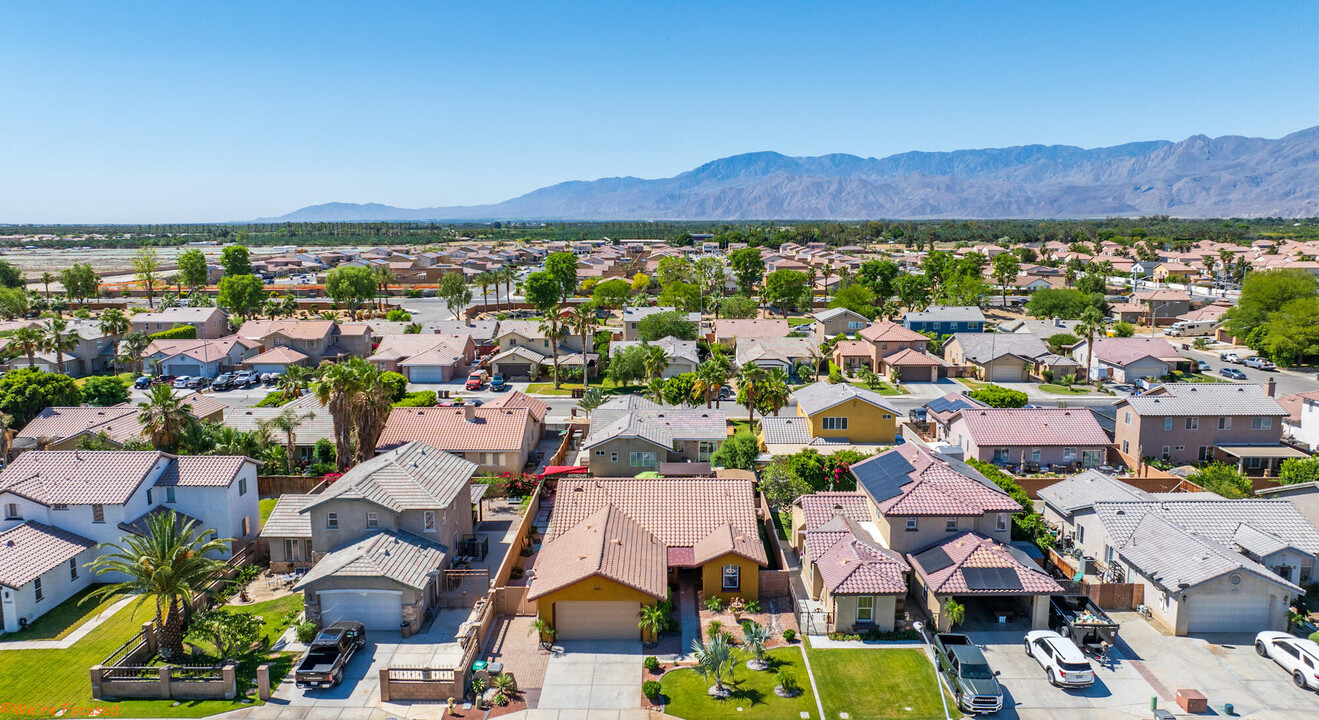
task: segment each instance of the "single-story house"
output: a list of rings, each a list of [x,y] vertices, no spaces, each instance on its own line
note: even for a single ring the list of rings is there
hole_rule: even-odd
[[[671,378],[681,374],[695,372],[700,363],[697,347],[697,341],[687,341],[670,336],[648,343],[638,340],[625,340],[612,342],[609,347],[611,355],[619,353],[630,347],[639,346],[644,344],[663,348],[669,362],[660,377]]]
[[[1035,335],[1027,333],[957,333],[948,339],[943,346],[943,358],[952,365],[973,367],[981,379],[991,382],[1029,382],[1036,358],[1050,353],[1044,340]]]
[[[1063,588],[1041,567],[1018,550],[972,531],[963,531],[908,555],[913,574],[913,593],[923,600],[939,631],[946,631],[952,626],[946,610],[951,599],[967,607],[976,602],[991,614],[1008,619],[1023,617],[1031,629],[1047,629],[1052,595],[1063,593]]]

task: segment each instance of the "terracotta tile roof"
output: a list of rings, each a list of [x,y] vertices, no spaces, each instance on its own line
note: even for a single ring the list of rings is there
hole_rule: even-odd
[[[425,351],[414,355],[401,362],[400,365],[406,367],[443,366],[462,364],[465,356],[461,348],[455,348],[447,343],[442,342]]]
[[[423,590],[434,581],[428,573],[443,566],[450,549],[440,544],[406,531],[381,529],[345,547],[330,553],[320,560],[293,589],[298,590],[307,588],[327,577],[355,577],[384,578],[418,590]]]
[[[530,413],[533,419],[538,422],[543,422],[550,406],[540,399],[530,396],[520,391],[512,390],[484,404],[484,408],[526,408]]]
[[[522,448],[531,418],[528,408],[494,408],[464,406],[460,407],[395,408],[391,411],[377,444],[377,452],[383,452],[413,441],[419,441],[446,452],[517,452]]]
[[[240,327],[237,334],[245,338],[263,340],[273,334],[278,333],[293,339],[314,340],[324,338],[333,333],[335,322],[324,320],[249,320]]]
[[[267,538],[283,538],[287,537],[308,538],[312,536],[310,514],[301,513],[302,508],[315,499],[315,495],[295,494],[281,495],[261,530],[260,536]]]
[[[780,338],[789,336],[791,328],[785,319],[720,319],[714,321],[714,334],[717,339],[740,338]]]
[[[194,417],[203,418],[228,409],[229,405],[212,396],[197,392],[193,392],[180,397],[180,402],[190,408],[190,412]]]
[[[233,482],[246,463],[256,464],[255,461],[245,456],[197,455],[193,456],[179,456],[173,459],[156,482],[158,486],[207,487],[227,487]]]
[[[278,346],[246,360],[248,364],[294,364],[309,360],[310,356],[295,349],[284,346]]]
[[[153,357],[158,356],[163,359],[180,355],[203,362],[213,362],[226,358],[236,345],[241,344],[245,349],[251,346],[236,337],[230,336],[225,338],[213,339],[157,339],[152,341],[143,352],[143,357]]]
[[[922,579],[924,584],[936,595],[1001,595],[1050,594],[1063,592],[1061,586],[1034,563],[1024,564],[1009,548],[981,535],[965,531],[908,556],[911,566]],[[1008,571],[1007,578],[988,573],[989,583],[969,583],[965,571],[980,568],[1000,568]]]
[[[459,492],[468,493],[467,486],[477,468],[477,464],[420,442],[409,442],[400,447],[387,451],[353,467],[327,489],[304,507],[301,512],[306,513],[313,507],[327,501],[338,499],[362,499],[395,511],[444,508],[450,505]]]
[[[813,560],[820,572],[824,583],[831,594],[905,594],[907,590],[906,572],[909,568],[908,563],[898,554],[868,543],[849,533],[838,541],[821,556]]]
[[[693,548],[693,564],[700,565],[731,553],[758,562],[765,558],[765,553],[758,534],[746,535],[728,523],[724,523],[700,541]],[[759,548],[759,552],[753,551],[752,547]]]
[[[95,546],[95,542],[70,532],[34,521],[28,521],[0,534],[0,583],[8,587],[18,589],[50,570],[66,563],[88,549]]]
[[[872,345],[866,342],[851,340],[844,340],[836,343],[834,347],[834,355],[844,357],[870,357]]]
[[[1129,338],[1095,338],[1093,356],[1104,362],[1116,365],[1124,366],[1147,357],[1151,357],[1162,360],[1181,360],[1180,356],[1164,338],[1133,337]]]
[[[922,352],[908,348],[883,357],[883,362],[889,365],[897,367],[930,366],[941,366],[945,365],[944,361]]]
[[[104,432],[113,440],[120,443],[133,439],[141,439],[142,426],[137,420],[139,409],[125,402],[124,404],[108,407],[77,406],[73,407],[47,407],[31,420],[16,436],[22,438],[46,439],[56,441],[77,436],[84,433],[97,434]]]
[[[886,341],[891,342],[926,342],[929,338],[916,331],[907,329],[902,325],[886,320],[882,320],[861,330],[859,334],[864,339],[873,342]]]
[[[62,504],[123,504],[151,473],[156,464],[170,456],[156,451],[28,451],[21,454],[0,473],[0,491],[9,492],[45,505]]]
[[[534,599],[597,575],[658,598],[664,597],[667,592],[667,549],[655,536],[612,504],[600,507],[571,528],[545,544],[538,554],[533,578],[527,597]]]
[[[850,470],[857,479],[859,487],[869,494],[882,514],[898,516],[955,516],[982,515],[987,512],[1014,512],[1022,509],[1013,499],[969,466],[932,453],[913,444],[908,443],[852,465]]]
[[[1312,403],[1319,403],[1319,391],[1306,391],[1308,392],[1296,393],[1282,396],[1277,399],[1277,403],[1288,413],[1288,421],[1294,424],[1299,424],[1301,421],[1301,412],[1305,403],[1308,401]]]
[[[802,507],[806,532],[817,530],[840,513],[857,522],[871,521],[869,502],[862,492],[819,492],[808,495],[802,495],[797,502]]]
[[[1088,408],[993,408],[967,409],[960,412],[960,418],[965,424],[970,435],[979,446],[1107,446],[1111,442]]]

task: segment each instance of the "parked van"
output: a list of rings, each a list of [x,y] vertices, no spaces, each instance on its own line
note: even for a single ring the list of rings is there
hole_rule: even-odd
[[[1174,323],[1166,329],[1165,334],[1169,336],[1179,337],[1190,336],[1204,336],[1211,335],[1219,323],[1215,321],[1204,320],[1200,321],[1178,321]]]

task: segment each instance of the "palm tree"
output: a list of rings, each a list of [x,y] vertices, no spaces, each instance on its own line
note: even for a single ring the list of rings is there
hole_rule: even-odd
[[[142,436],[148,438],[156,448],[171,449],[177,446],[179,441],[189,426],[197,421],[168,385],[155,385],[147,394],[147,400],[138,404],[140,411],[137,418],[143,427]]]
[[[306,419],[314,418],[314,413],[299,413],[293,408],[285,407],[279,415],[264,421],[272,431],[276,431],[284,435],[285,443],[287,471],[289,475],[294,475],[294,462],[297,449],[296,442],[296,431]]]
[[[313,387],[316,396],[321,405],[327,408],[331,416],[334,429],[336,449],[337,469],[341,471],[345,469],[353,455],[352,439],[353,429],[353,400],[359,381],[350,364],[354,357],[347,362],[323,366],[320,378]]]
[[[146,516],[146,535],[127,534],[120,543],[103,543],[98,548],[111,551],[102,554],[89,565],[98,576],[111,573],[128,577],[125,581],[104,585],[91,593],[91,597],[101,600],[122,593],[139,595],[138,604],[150,602],[155,606],[154,626],[161,658],[169,663],[183,658],[183,641],[189,608],[205,588],[221,576],[226,564],[215,557],[228,554],[230,540],[217,538],[206,542],[205,537],[214,531],[199,528],[196,520],[184,520],[173,511]]]
[[[788,397],[791,391],[788,375],[780,368],[776,367],[768,370],[766,377],[758,393],[757,403],[761,405],[762,411],[768,411],[777,416],[779,412],[787,403]]]
[[[8,461],[8,453],[12,442],[17,433],[12,428],[14,419],[11,415],[0,413],[0,460]]]
[[[593,302],[586,302],[574,306],[566,320],[567,325],[573,330],[579,333],[582,341],[583,363],[583,387],[589,387],[589,379],[587,355],[592,349],[590,340],[598,323],[596,316],[596,308]]]
[[[265,449],[271,444],[271,440],[268,429],[258,424],[258,428],[254,431],[241,431],[226,425],[219,425],[213,428],[211,436],[211,448],[207,454],[216,455],[243,455],[254,458],[261,458],[265,453]]]
[[[719,407],[721,390],[727,386],[732,373],[731,363],[718,345],[711,346],[711,356],[698,367],[693,388],[694,393],[699,392],[705,399],[709,409],[711,398],[715,399],[715,407]]]
[[[830,296],[829,285],[830,278],[835,274],[835,268],[829,264],[825,264],[821,269],[821,273],[824,279],[824,295],[826,298]]]
[[[47,271],[42,273],[40,280],[44,285],[45,291],[45,296],[48,301],[50,298],[50,283],[56,280],[56,276],[52,273]]]
[[[500,268],[497,272],[498,279],[503,281],[505,288],[505,299],[511,309],[512,306],[511,290],[513,281],[516,277],[516,272],[513,266],[507,265]]]
[[[64,372],[64,354],[73,350],[78,345],[79,337],[76,333],[69,333],[68,322],[61,318],[53,318],[46,329],[44,340],[44,350],[56,353],[57,365],[57,372]]]
[[[765,644],[772,638],[772,633],[764,626],[749,620],[743,624],[744,641],[743,646],[755,656],[753,662],[748,664],[759,670],[765,670],[770,667],[766,659],[766,649]]]
[[[646,344],[642,343],[646,350],[646,354],[643,363],[647,373],[652,380],[660,379],[662,375],[668,367],[669,363],[669,356],[666,350],[662,346]]]
[[[128,333],[131,328],[131,323],[121,310],[115,308],[111,308],[104,311],[99,320],[99,329],[106,335],[116,337]]]
[[[120,342],[120,354],[116,359],[116,363],[126,363],[135,372],[141,372],[143,360],[143,354],[152,341],[146,333],[138,332],[129,332]]]
[[[589,388],[585,390],[582,398],[578,401],[577,406],[589,415],[605,401],[603,391],[599,388]]]
[[[306,391],[310,385],[314,373],[307,367],[300,365],[288,365],[284,374],[280,376],[277,382],[277,389],[284,393],[285,397],[300,398]]]
[[[491,273],[487,271],[483,271],[474,275],[471,282],[481,288],[483,300],[483,304],[488,306],[488,291],[490,286],[494,280]]]
[[[36,327],[23,327],[13,332],[9,339],[9,346],[20,353],[26,355],[29,361],[29,366],[35,366],[35,353],[44,350],[44,337],[40,329]]]
[[[1091,306],[1082,311],[1076,330],[1087,338],[1087,360],[1085,368],[1087,382],[1091,381],[1091,362],[1095,335],[1104,331],[1105,321],[1103,314],[1098,308]]]
[[[387,264],[382,263],[374,266],[372,270],[378,288],[382,294],[382,298],[378,306],[383,310],[386,296],[388,296],[389,286],[397,279],[390,270]]]
[[[357,462],[364,462],[375,455],[376,444],[382,432],[393,405],[392,390],[383,380],[383,372],[360,357],[353,357],[349,362],[358,378],[358,391],[353,399],[353,414],[357,421],[356,426]]]
[[[728,633],[722,632],[704,642],[699,638],[693,639],[691,648],[697,662],[696,669],[704,678],[713,679],[713,694],[725,698],[730,692],[723,684],[724,672],[731,674],[731,668],[735,661],[735,651],[732,646],[731,637]]]
[[[539,325],[540,331],[545,334],[551,347],[553,360],[553,380],[555,389],[559,389],[560,385],[559,372],[559,343],[564,335],[564,330],[561,317],[557,309],[549,312]],[[583,369],[585,375],[585,365]]]
[[[638,614],[639,619],[638,626],[646,635],[650,642],[657,641],[661,631],[667,620],[667,615],[660,603],[650,605],[643,605]]]
[[[741,367],[737,375],[738,401],[742,403],[749,409],[749,423],[754,430],[754,418],[758,396],[767,378],[767,372],[754,363],[748,363]]]
[[[652,378],[646,387],[641,393],[643,397],[656,403],[664,403],[663,391],[666,384],[664,380],[657,378]]]

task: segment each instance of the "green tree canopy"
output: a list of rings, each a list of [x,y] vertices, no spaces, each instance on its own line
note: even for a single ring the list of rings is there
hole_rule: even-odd
[[[46,407],[76,406],[82,402],[82,392],[72,378],[62,374],[48,373],[36,368],[22,368],[8,371],[0,380],[0,411],[13,417],[15,427],[22,427]]]
[[[767,302],[777,307],[785,316],[788,310],[809,309],[812,292],[805,272],[794,270],[782,269],[771,272],[766,276],[762,295]]]
[[[191,290],[195,291],[208,285],[209,277],[209,271],[207,261],[203,251],[196,249],[189,249],[180,254],[178,258],[179,275],[182,284]]]
[[[632,291],[630,282],[619,278],[613,278],[599,283],[595,286],[592,296],[594,302],[602,307],[616,310],[624,306]]]
[[[83,401],[91,406],[108,407],[129,401],[129,390],[128,383],[116,376],[92,376],[85,379],[81,389]]]
[[[755,317],[758,311],[758,304],[752,299],[742,294],[725,298],[720,302],[719,311],[723,317],[731,319],[747,319]]]
[[[0,316],[10,320],[24,317],[28,314],[30,306],[27,292],[20,288],[16,288],[0,286]]]
[[[650,314],[638,322],[638,331],[640,338],[644,341],[653,342],[669,336],[684,340],[695,340],[697,336],[697,324],[687,319],[684,313],[675,311]]]
[[[1319,281],[1307,271],[1298,269],[1277,269],[1249,273],[1243,284],[1240,298],[1236,306],[1225,313],[1225,325],[1231,334],[1241,337],[1247,336],[1251,331],[1267,322],[1270,316],[1290,301],[1314,296],[1319,290]]]
[[[83,300],[97,297],[99,293],[100,277],[96,271],[90,264],[82,263],[76,263],[60,273],[60,280],[65,289],[66,294],[73,300]]]
[[[1028,398],[1025,393],[995,385],[992,385],[972,391],[969,396],[994,408],[1020,408],[1026,406]]]
[[[242,317],[247,318],[259,311],[266,298],[263,282],[254,275],[226,275],[219,281],[217,302],[220,306]]]
[[[1199,470],[1188,477],[1190,481],[1225,498],[1236,499],[1249,497],[1253,492],[1250,480],[1233,467],[1222,463],[1216,462],[1202,466]]]
[[[736,282],[742,294],[750,296],[764,275],[765,265],[759,250],[752,247],[748,247],[729,252],[728,259]]]
[[[753,469],[755,461],[760,453],[758,441],[750,432],[739,432],[724,442],[711,457],[711,463],[715,466],[743,469]]]
[[[855,284],[846,287],[836,292],[829,304],[830,308],[842,307],[857,313],[872,321],[875,317],[876,311],[874,306],[876,295],[867,285]]]
[[[660,305],[673,307],[686,312],[693,312],[701,310],[701,298],[700,289],[696,284],[679,281],[674,281],[666,284],[658,299]]]
[[[530,274],[524,282],[524,294],[528,302],[534,306],[542,313],[548,313],[555,309],[562,299],[562,286],[557,278],[548,271],[541,271]]]
[[[559,288],[560,303],[565,301],[575,293],[578,280],[578,273],[577,269],[578,261],[577,256],[570,252],[560,252],[551,254],[547,257],[544,264],[545,272],[549,273],[555,280]]]
[[[1067,289],[1042,289],[1034,292],[1026,304],[1026,312],[1033,317],[1042,318],[1051,318],[1074,319],[1079,318],[1083,311],[1092,304],[1089,296],[1077,290]]]
[[[646,363],[649,352],[645,345],[632,345],[616,351],[611,355],[606,374],[611,381],[620,386],[631,385],[647,376]]]
[[[677,282],[687,282],[695,279],[692,262],[684,256],[667,256],[660,259],[657,269],[656,275],[661,286],[666,288],[671,284]]]
[[[23,273],[15,266],[11,263],[5,260],[0,260],[0,287],[19,288],[23,288],[26,283]]]
[[[1279,482],[1285,485],[1319,481],[1319,458],[1311,456],[1304,458],[1287,458],[1282,464],[1279,475]]]
[[[326,294],[339,303],[346,304],[355,311],[360,304],[373,298],[377,289],[376,279],[370,268],[362,266],[341,265],[329,271],[326,277],[325,288]]]
[[[893,284],[900,274],[900,268],[896,263],[890,260],[869,260],[862,264],[856,275],[856,281],[870,289],[876,297],[886,299],[894,295],[894,289]]]
[[[241,245],[231,245],[224,248],[221,255],[220,262],[226,276],[235,275],[249,275],[253,272],[248,248]]]

